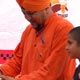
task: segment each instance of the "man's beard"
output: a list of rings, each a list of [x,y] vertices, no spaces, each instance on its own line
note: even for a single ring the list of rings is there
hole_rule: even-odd
[[[43,27],[43,25],[39,24],[38,24],[36,28],[35,27],[36,31],[40,31]]]

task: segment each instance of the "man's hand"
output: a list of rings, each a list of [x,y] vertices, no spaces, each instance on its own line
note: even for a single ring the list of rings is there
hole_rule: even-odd
[[[2,80],[16,80],[12,77],[7,76],[3,75],[0,75],[0,78],[2,78]]]

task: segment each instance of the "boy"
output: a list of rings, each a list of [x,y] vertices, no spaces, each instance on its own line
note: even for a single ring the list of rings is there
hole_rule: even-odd
[[[66,47],[66,48],[68,51],[71,58],[78,58],[80,61],[80,26],[74,28],[69,32],[68,39],[68,43]],[[73,79],[74,80],[80,80],[80,65],[76,68],[75,73]]]

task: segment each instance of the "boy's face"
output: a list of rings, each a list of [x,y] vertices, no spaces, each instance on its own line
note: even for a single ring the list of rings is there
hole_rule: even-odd
[[[80,59],[80,47],[77,43],[75,39],[70,35],[68,37],[68,42],[66,48],[71,58],[76,58]]]

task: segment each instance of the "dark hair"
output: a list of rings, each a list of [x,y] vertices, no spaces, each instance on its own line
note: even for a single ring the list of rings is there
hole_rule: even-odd
[[[80,26],[76,26],[78,27],[73,28],[69,33],[74,39],[75,41],[76,39],[77,44],[80,45]]]

